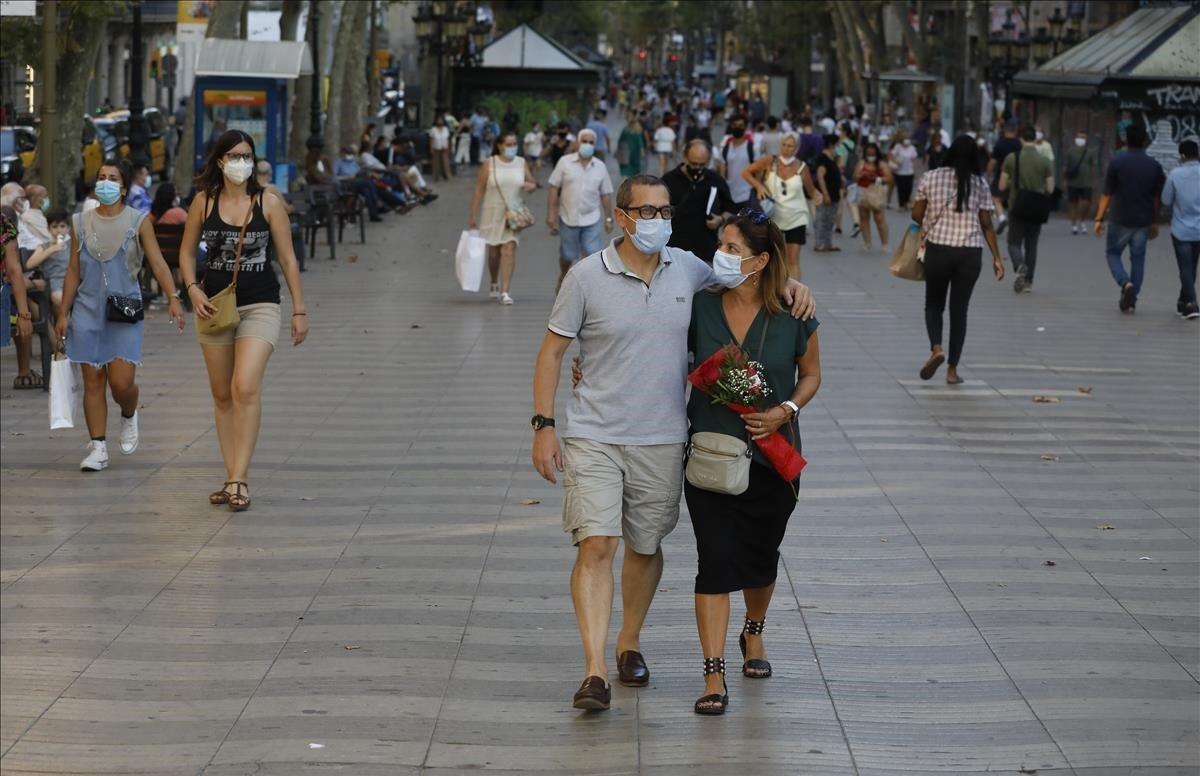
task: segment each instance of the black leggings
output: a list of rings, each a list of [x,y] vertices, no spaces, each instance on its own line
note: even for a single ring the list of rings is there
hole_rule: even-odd
[[[912,193],[914,176],[912,175],[895,175],[894,178],[896,186],[899,207],[903,209],[907,207]]]
[[[950,298],[950,338],[948,354],[949,366],[957,366],[963,347],[967,326],[967,314],[970,298],[981,271],[982,247],[955,247],[928,243],[924,260],[926,280],[925,319],[931,347],[942,345],[943,316],[948,290]]]

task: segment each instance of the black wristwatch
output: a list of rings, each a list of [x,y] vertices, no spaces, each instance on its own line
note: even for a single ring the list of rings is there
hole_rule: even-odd
[[[540,430],[547,427],[552,428],[555,426],[555,422],[554,418],[542,416],[543,415],[534,415],[531,421],[531,425],[535,431]]]

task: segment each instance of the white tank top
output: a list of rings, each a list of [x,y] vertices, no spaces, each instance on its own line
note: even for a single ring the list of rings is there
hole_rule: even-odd
[[[775,203],[771,218],[781,230],[785,231],[809,224],[809,209],[803,185],[803,173],[806,165],[801,162],[796,174],[785,180],[780,178],[776,171],[777,161],[773,160],[766,179],[766,185]]]

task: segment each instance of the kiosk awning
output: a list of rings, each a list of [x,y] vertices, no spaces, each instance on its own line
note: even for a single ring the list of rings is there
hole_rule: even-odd
[[[253,78],[295,79],[302,75],[311,75],[313,71],[312,60],[307,41],[268,42],[213,38],[203,40],[199,50],[195,74],[199,76],[231,76]]]

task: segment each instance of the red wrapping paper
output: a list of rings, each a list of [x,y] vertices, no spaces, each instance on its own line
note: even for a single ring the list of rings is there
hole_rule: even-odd
[[[807,464],[805,458],[796,451],[794,446],[780,432],[776,431],[765,437],[754,442],[778,474],[787,482],[795,481]],[[698,366],[688,377],[689,382],[698,390],[707,395],[711,393],[710,388],[720,377],[722,360],[727,356],[726,351],[722,349]],[[728,403],[721,405],[740,415],[758,412],[755,408],[737,403]]]

